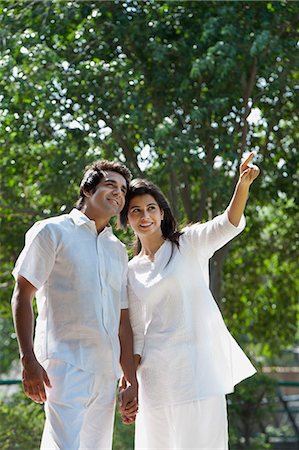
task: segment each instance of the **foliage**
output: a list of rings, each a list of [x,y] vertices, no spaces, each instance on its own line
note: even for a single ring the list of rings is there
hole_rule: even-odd
[[[230,328],[240,343],[252,352],[252,358],[276,356],[284,348],[294,344],[298,293],[298,256],[295,244],[298,239],[298,172],[298,65],[298,7],[296,2],[211,2],[132,1],[90,2],[50,0],[46,2],[9,1],[0,0],[0,158],[2,170],[0,212],[1,265],[0,294],[0,371],[8,372],[13,361],[18,358],[9,305],[12,288],[11,269],[22,246],[25,232],[35,220],[69,211],[76,200],[81,173],[86,164],[99,157],[124,160],[136,176],[147,176],[162,187],[169,198],[180,223],[210,218],[225,208],[237,176],[237,168],[243,151],[254,149],[263,173],[252,189],[249,200],[246,231],[221,253],[217,254],[212,264],[212,287]],[[255,424],[260,415],[269,413],[263,399],[272,397],[272,386],[259,375],[238,386],[229,406],[232,448],[267,449],[263,435],[256,435]],[[4,449],[31,449],[38,448],[44,418],[42,409],[19,394],[0,404],[0,446]],[[114,438],[114,450],[131,450],[134,428],[122,425],[117,417]],[[119,235],[127,244],[130,238],[120,231]],[[260,119],[251,119],[255,112]]]
[[[44,415],[43,406],[30,401],[23,393],[19,392],[6,399],[0,400],[0,446],[2,450],[37,450],[40,445],[40,441],[44,424]],[[118,411],[116,414],[113,441],[113,450],[133,450],[133,444],[134,426],[122,425]]]
[[[240,240],[240,245],[234,245],[231,250],[230,257],[226,262],[224,281],[223,309],[230,329],[245,346],[250,341],[252,351],[256,354],[261,354],[270,357],[283,351],[289,344],[296,341],[298,313],[299,271],[297,260],[297,246],[294,237],[297,233],[295,221],[289,218],[296,217],[296,209],[292,201],[279,200],[275,208],[270,205],[263,208],[257,208]],[[262,340],[258,338],[262,328]],[[240,286],[239,290],[236,282]]]
[[[266,441],[266,436],[256,427],[262,423],[266,423],[273,411],[273,405],[276,395],[276,390],[277,386],[276,381],[262,374],[258,374],[237,386],[236,391],[233,395],[229,396],[229,405],[228,409],[230,428],[230,448],[233,450],[260,450],[272,447]]]
[[[134,443],[134,425],[124,425],[121,420],[120,416],[118,412],[116,412],[116,416],[115,421],[113,439],[113,450],[133,450],[134,446],[133,441]]]
[[[0,406],[0,447],[4,450],[14,450],[18,449],[23,450],[34,450],[39,448],[42,433],[44,418],[43,407],[34,403],[26,398],[23,393],[18,393],[5,401],[1,401]]]
[[[238,175],[237,168],[242,152],[253,148],[256,152],[256,161],[262,166],[262,175],[253,188],[249,199],[247,232],[233,243],[226,261],[224,283],[222,269],[227,249],[217,254],[212,265],[212,289],[235,335],[254,350],[257,356],[277,354],[283,347],[293,345],[298,287],[296,276],[294,243],[297,236],[298,210],[295,205],[298,188],[297,166],[298,118],[297,18],[298,8],[296,2],[198,2],[132,1],[90,2],[54,0],[44,2],[0,1],[0,159],[2,168],[0,212],[2,249],[1,253],[0,308],[7,336],[13,336],[9,319],[9,300],[12,288],[11,269],[22,246],[24,233],[35,220],[69,211],[77,197],[78,183],[85,164],[99,157],[115,158],[125,162],[136,176],[147,176],[157,183],[168,195],[180,223],[211,217],[224,209]],[[260,119],[251,119],[255,112]],[[3,367],[9,367],[9,358]]]
[[[18,356],[18,348],[16,339],[15,334],[12,329],[12,322],[11,318],[2,317],[0,313],[0,334],[1,338],[0,343],[0,373],[3,374],[9,372],[12,364]]]
[[[272,413],[276,389],[276,381],[264,375],[259,374],[237,386],[236,392],[228,398],[228,408],[230,429],[230,449],[235,450],[260,450],[270,448],[266,441],[266,436],[256,426],[260,423],[267,424]],[[0,401],[0,445],[2,450],[33,450],[39,448],[40,440],[44,423],[44,416],[43,407],[34,403],[25,397],[23,393],[19,392],[10,397]],[[123,425],[117,411],[115,421],[113,441],[113,450],[133,450],[134,426]]]

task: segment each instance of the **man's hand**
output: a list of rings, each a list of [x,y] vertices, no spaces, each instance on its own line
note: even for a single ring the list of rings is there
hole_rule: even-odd
[[[25,395],[37,403],[42,403],[46,401],[45,385],[51,387],[49,379],[46,372],[36,359],[33,349],[33,331],[34,317],[32,304],[37,288],[24,277],[19,275],[15,286],[12,298],[12,309],[14,322],[19,344],[22,367],[22,378]]]
[[[254,156],[254,152],[251,152],[244,162],[240,165],[240,182],[242,185],[246,185],[250,186],[255,179],[256,179],[260,172],[260,170],[257,165],[250,164],[250,162]]]
[[[43,403],[47,400],[45,389],[45,385],[51,389],[51,384],[47,374],[44,369],[37,360],[34,354],[30,355],[24,355],[22,358],[22,379],[25,395],[30,398],[37,403]]]
[[[135,421],[138,410],[138,387],[137,383],[133,385],[127,384],[125,378],[123,377],[120,383],[119,390],[119,410],[122,417],[123,424],[130,424]]]

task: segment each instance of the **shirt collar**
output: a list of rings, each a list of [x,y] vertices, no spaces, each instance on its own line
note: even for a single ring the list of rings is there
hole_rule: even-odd
[[[87,217],[86,215],[79,210],[75,208],[73,208],[69,215],[73,221],[76,225],[81,226],[85,224],[89,224],[90,227],[91,223],[96,232],[95,222]],[[99,235],[111,235],[112,233],[112,227],[109,225],[103,229]]]

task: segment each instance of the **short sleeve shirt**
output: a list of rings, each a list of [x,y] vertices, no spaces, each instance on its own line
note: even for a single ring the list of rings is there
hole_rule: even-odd
[[[125,247],[112,232],[111,227],[107,227],[98,235],[94,222],[77,209],[73,209],[70,214],[63,215],[38,222],[26,233],[25,246],[16,263],[13,273],[14,277],[21,275],[37,288],[36,296],[38,313],[35,332],[34,347],[36,355],[40,362],[50,358],[58,358],[85,370],[101,372],[108,379],[119,377],[121,372],[119,364],[120,350],[118,334],[121,308],[127,308],[126,282],[127,278],[127,255]]]
[[[231,224],[226,212],[206,223],[189,226],[179,238],[179,248],[166,239],[155,255],[155,260],[151,261],[147,256],[137,256],[129,262],[129,281],[128,285],[130,317],[134,335],[134,352],[142,356],[138,374],[140,382],[140,397],[149,405],[155,407],[197,400],[217,395],[223,395],[233,391],[235,384],[254,373],[255,369],[229,332],[226,327],[219,309],[209,289],[208,262],[213,253],[242,231],[245,225],[245,218],[237,228]]]

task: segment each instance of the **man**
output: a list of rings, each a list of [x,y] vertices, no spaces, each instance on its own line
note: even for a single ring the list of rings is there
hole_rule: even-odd
[[[46,420],[41,445],[42,449],[74,450],[79,449],[111,449],[114,417],[116,382],[120,375],[119,358],[127,382],[125,390],[122,394],[122,408],[126,409],[126,416],[133,420],[137,410],[137,384],[132,353],[132,334],[128,316],[126,293],[127,257],[125,247],[114,235],[108,223],[112,216],[117,215],[124,206],[127,189],[131,176],[127,168],[118,163],[101,160],[92,164],[87,168],[80,186],[80,198],[71,213],[37,222],[26,234],[25,246],[17,261],[13,273],[16,283],[12,299],[13,316],[19,344],[22,367],[22,377],[25,394],[37,403],[45,403]],[[32,304],[36,295],[38,314],[33,345],[33,324],[34,320]]]

